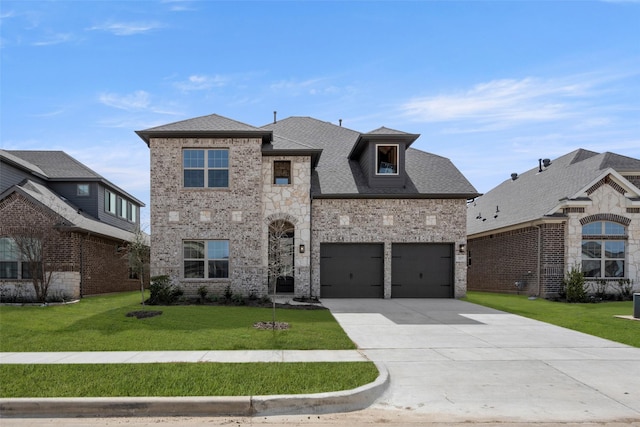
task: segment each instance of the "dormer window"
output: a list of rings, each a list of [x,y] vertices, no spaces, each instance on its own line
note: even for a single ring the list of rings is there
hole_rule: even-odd
[[[376,174],[381,175],[398,175],[398,156],[399,148],[397,144],[393,145],[376,145]]]

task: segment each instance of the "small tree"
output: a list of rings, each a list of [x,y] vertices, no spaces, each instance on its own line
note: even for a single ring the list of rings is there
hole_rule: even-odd
[[[133,273],[137,275],[140,285],[141,299],[141,303],[144,307],[144,283],[146,268],[149,262],[150,249],[147,240],[147,236],[138,228],[134,233],[132,238],[128,243],[126,256],[127,258],[129,267]]]
[[[37,302],[46,303],[53,273],[56,269],[56,264],[48,252],[54,240],[60,233],[53,228],[39,227],[15,227],[7,234],[13,241],[23,266],[22,270],[23,278],[30,278],[32,282]]]
[[[277,283],[280,278],[286,277],[288,273],[293,274],[289,269],[292,266],[290,261],[292,257],[293,246],[292,241],[293,237],[292,235],[294,230],[292,224],[283,220],[278,220],[269,224],[269,238],[268,267],[267,265],[269,284],[270,290],[273,296],[272,300],[273,306],[273,326],[275,329],[275,305],[276,303],[275,298],[277,294]]]

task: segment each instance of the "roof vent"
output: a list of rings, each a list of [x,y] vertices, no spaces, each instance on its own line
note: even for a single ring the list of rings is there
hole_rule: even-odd
[[[342,119],[339,119],[339,126],[342,127]]]
[[[276,124],[277,111],[275,111],[273,112],[274,120],[273,118],[273,123]]]
[[[547,158],[548,159],[543,159],[543,165],[546,169],[547,168],[551,165],[551,160]]]
[[[516,173],[512,173],[511,175],[511,179],[514,181],[518,179],[518,174]]]

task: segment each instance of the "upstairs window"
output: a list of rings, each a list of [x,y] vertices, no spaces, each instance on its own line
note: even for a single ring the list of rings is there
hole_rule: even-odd
[[[291,161],[274,161],[274,165],[273,169],[274,173],[274,184],[279,185],[286,185],[291,184]]]
[[[228,188],[228,173],[229,166],[227,149],[195,150],[189,149],[183,151],[183,165],[184,187],[193,188]]]
[[[398,145],[376,145],[376,174],[381,175],[398,175]]]
[[[590,223],[584,225],[582,229],[582,268],[586,277],[595,278],[621,278],[625,277],[626,240],[626,230],[624,226],[617,223],[606,221],[598,221]]]
[[[77,184],[77,196],[83,197],[90,196],[90,188],[89,184]]]
[[[104,202],[105,208],[104,208],[106,212],[116,215],[116,203],[117,199],[116,194],[111,192],[107,190],[105,190],[105,198]]]

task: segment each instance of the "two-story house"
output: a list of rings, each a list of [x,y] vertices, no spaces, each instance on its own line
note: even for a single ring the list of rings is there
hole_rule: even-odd
[[[520,292],[543,297],[555,297],[561,292],[563,279],[568,271],[574,269],[583,270],[588,284],[604,283],[608,293],[615,293],[617,284],[624,279],[640,283],[640,160],[608,152],[602,153],[579,149],[555,159],[539,159],[531,169],[521,174],[513,173],[511,177],[469,205],[468,214],[468,273],[469,289],[513,293]]]
[[[143,203],[69,155],[61,151],[44,151],[0,150],[0,288],[3,300],[27,300],[33,297],[33,288],[27,261],[16,245],[16,239],[26,236],[43,240],[43,256],[46,270],[52,274],[49,292],[50,299],[70,299],[87,295],[139,289],[139,280],[131,274],[123,249],[134,237],[134,233],[140,229],[140,210]]]
[[[213,293],[222,293],[228,287],[235,293],[260,296],[269,292],[290,293],[298,297],[363,297],[380,298],[403,297],[462,297],[466,291],[466,201],[479,194],[448,159],[412,148],[412,144],[419,136],[382,127],[369,133],[362,133],[337,125],[307,117],[293,117],[256,127],[213,114],[136,132],[150,148],[151,168],[151,267],[153,275],[167,274],[189,294],[204,285]],[[277,279],[271,280],[274,261],[277,266]]]

